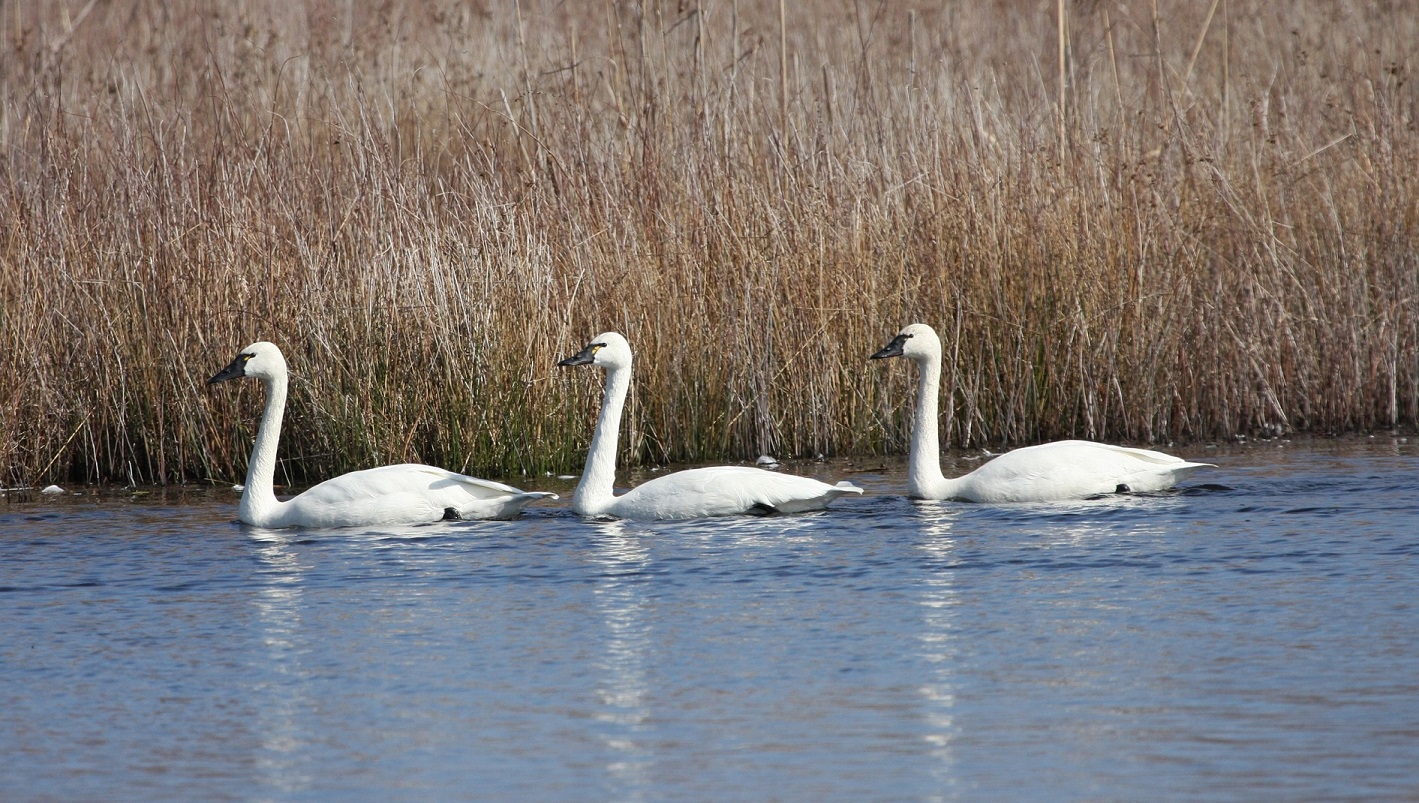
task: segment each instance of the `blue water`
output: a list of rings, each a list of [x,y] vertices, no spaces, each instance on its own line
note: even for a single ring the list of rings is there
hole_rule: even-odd
[[[870,493],[818,515],[658,524],[586,522],[548,504],[511,523],[442,523],[387,532],[260,532],[232,523],[236,495],[227,489],[0,496],[0,799],[56,799],[335,799],[742,800],[1419,798],[1419,447],[1397,438],[1182,449],[1219,464],[1183,493],[1052,506],[982,507],[905,500],[900,462],[791,466],[835,480],[851,474]]]

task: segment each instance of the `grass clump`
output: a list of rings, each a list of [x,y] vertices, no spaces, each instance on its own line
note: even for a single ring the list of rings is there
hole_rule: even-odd
[[[285,349],[294,374],[283,455],[289,483],[385,462],[416,460],[501,478],[576,468],[589,438],[598,378],[553,367],[597,331],[620,329],[638,351],[637,377],[622,442],[631,463],[899,450],[908,427],[908,372],[864,361],[904,323],[932,323],[947,341],[945,436],[955,445],[999,445],[1073,436],[1149,442],[1283,431],[1341,431],[1412,426],[1419,417],[1419,219],[1414,55],[1419,19],[1370,4],[947,3],[924,9],[825,3],[486,4],[171,0],[113,4],[74,1],[7,6],[0,18],[0,299],[0,481],[196,481],[240,476],[259,407],[255,387],[209,394],[201,384],[247,342],[269,338]]]

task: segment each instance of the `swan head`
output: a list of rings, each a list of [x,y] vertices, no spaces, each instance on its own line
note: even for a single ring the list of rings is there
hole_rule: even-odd
[[[869,359],[883,359],[902,356],[915,360],[939,358],[941,351],[940,339],[932,327],[926,324],[914,323],[904,328],[882,349],[870,355]]]
[[[597,336],[584,348],[576,354],[558,362],[559,366],[597,365],[606,369],[629,367],[632,359],[632,353],[628,341],[617,332],[606,332]]]
[[[259,341],[243,349],[227,367],[207,380],[208,385],[245,377],[264,379],[286,375],[287,369],[283,354],[277,346],[269,342]]]

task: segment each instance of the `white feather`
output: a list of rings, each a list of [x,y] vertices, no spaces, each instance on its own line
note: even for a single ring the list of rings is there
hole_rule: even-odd
[[[755,511],[793,513],[820,509],[838,497],[863,491],[847,482],[831,485],[814,479],[746,467],[711,467],[681,471],[647,481],[617,498],[614,494],[614,470],[620,420],[631,377],[632,353],[627,341],[619,333],[609,332],[599,335],[580,355],[561,361],[563,365],[595,364],[607,370],[606,385],[601,409],[583,475],[572,498],[572,510],[584,516],[606,516],[635,519],[684,519],[741,514]]]
[[[227,369],[208,380],[209,384],[239,377],[255,377],[265,384],[267,402],[251,455],[237,515],[246,524],[267,528],[319,528],[419,523],[443,520],[451,509],[460,519],[503,519],[517,516],[527,504],[541,498],[557,498],[554,493],[524,492],[507,485],[418,464],[402,464],[356,471],[323,482],[286,501],[276,499],[273,484],[276,455],[287,390],[288,372],[283,355],[274,344],[260,341],[245,348]]]
[[[1196,471],[1212,464],[1190,462],[1161,452],[1079,440],[1066,440],[1017,449],[999,456],[961,478],[946,479],[940,469],[937,412],[942,352],[939,337],[929,325],[913,324],[903,329],[892,343],[872,357],[905,356],[916,363],[920,372],[908,470],[909,495],[917,498],[992,503],[1076,500],[1119,491],[1148,492],[1168,489]]]

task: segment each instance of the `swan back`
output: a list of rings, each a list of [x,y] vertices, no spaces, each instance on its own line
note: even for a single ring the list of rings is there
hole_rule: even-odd
[[[999,456],[964,477],[946,481],[939,497],[974,502],[998,503],[1009,502],[1044,502],[1082,499],[1120,492],[1144,493],[1165,490],[1209,464],[1192,462],[1160,452],[1080,440],[1064,440],[1016,449]]]
[[[517,516],[528,503],[543,498],[556,499],[555,493],[523,492],[514,487],[421,464],[399,464],[351,472],[322,482],[286,502],[265,521],[251,523],[274,528],[295,526],[313,528],[385,525],[437,521],[448,518],[468,519],[503,519]]]
[[[810,478],[743,466],[720,466],[683,470],[645,482],[617,498],[603,513],[629,519],[654,520],[685,519],[753,513],[767,514],[804,512],[821,509],[834,499],[849,494],[861,494],[863,489],[846,482],[832,485]]]

